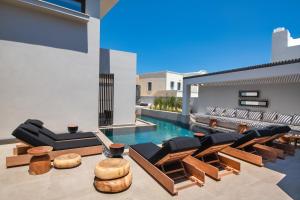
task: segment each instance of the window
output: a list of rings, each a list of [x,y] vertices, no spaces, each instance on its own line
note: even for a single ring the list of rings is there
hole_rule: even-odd
[[[179,81],[177,84],[177,90],[181,90],[181,83]]]
[[[148,91],[152,91],[152,82],[148,82]]]
[[[60,6],[73,10],[80,12],[85,13],[85,1],[87,0],[43,0],[45,1]]]
[[[174,90],[174,81],[172,81],[171,80],[170,85],[171,90]]]

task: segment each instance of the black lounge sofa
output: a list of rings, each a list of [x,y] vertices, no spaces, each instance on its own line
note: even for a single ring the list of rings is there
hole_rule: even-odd
[[[129,156],[134,160],[145,170],[170,193],[175,196],[178,192],[175,186],[176,182],[182,178],[186,179],[186,178],[190,179],[193,183],[201,186],[204,182],[204,172],[196,166],[194,166],[193,161],[191,155],[199,148],[201,144],[198,138],[184,137],[177,137],[164,142],[161,147],[160,147],[153,143],[147,143],[132,145],[129,146]]]
[[[55,151],[58,150],[72,149],[77,148],[95,146],[101,145],[101,144],[100,140],[96,137],[80,139],[57,141],[52,138],[47,136],[47,135],[41,133],[41,129],[29,123],[25,123],[27,124],[22,124],[17,127],[13,132],[12,135],[16,137],[18,139],[32,146],[52,146]]]
[[[94,133],[90,132],[78,132],[74,134],[67,133],[63,133],[57,134],[51,131],[43,126],[44,123],[42,121],[35,119],[29,119],[25,121],[24,124],[30,124],[38,128],[39,128],[39,133],[40,133],[56,141],[68,140],[79,139],[88,138],[92,138],[96,137]]]

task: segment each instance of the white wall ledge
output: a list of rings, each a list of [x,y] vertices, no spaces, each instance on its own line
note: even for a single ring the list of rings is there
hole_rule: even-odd
[[[50,14],[54,14],[54,15],[63,17],[75,21],[86,23],[89,21],[89,15],[73,10],[54,4],[45,1],[39,0],[6,0],[6,2],[12,3],[17,5],[39,10]]]

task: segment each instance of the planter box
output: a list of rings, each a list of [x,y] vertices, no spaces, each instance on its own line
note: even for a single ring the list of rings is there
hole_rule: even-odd
[[[142,108],[141,111],[141,115],[148,116],[160,119],[167,120],[175,122],[180,122],[186,124],[188,124],[188,120],[187,122],[186,117],[182,116],[181,113],[175,112],[165,111],[159,110],[155,110],[144,108]]]

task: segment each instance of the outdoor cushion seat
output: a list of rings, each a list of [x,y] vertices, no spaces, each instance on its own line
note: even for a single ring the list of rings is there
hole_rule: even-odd
[[[76,139],[89,138],[96,137],[94,133],[90,132],[79,132],[74,134],[66,133],[56,134],[48,129],[44,127],[43,126],[43,122],[39,120],[33,119],[29,119],[25,121],[25,124],[30,124],[35,126],[39,128],[40,128],[40,133],[41,133],[53,139],[54,140],[58,141],[65,140],[71,140]]]
[[[94,138],[88,138],[80,140],[72,140],[60,141],[56,141],[44,135],[39,132],[39,128],[31,124],[22,124],[14,130],[12,134],[14,136],[18,139],[27,143],[33,146],[52,146],[54,150],[59,150],[77,148],[101,145],[101,142],[96,137]]]
[[[200,143],[199,139],[195,138],[187,137],[176,137],[165,142],[162,146],[162,148],[160,148],[156,145],[152,143],[148,143],[132,145],[130,147],[133,149],[146,159],[153,164],[154,164],[167,155],[171,153],[173,153],[190,150],[199,148],[200,147]]]
[[[278,134],[287,133],[292,129],[288,126],[282,126],[273,125],[265,127],[265,129],[272,130],[270,131],[274,134]]]
[[[230,144],[236,141],[237,134],[235,133],[218,133],[214,134],[208,135],[201,139],[200,140],[201,145],[200,145],[198,149],[193,155],[196,155],[205,150],[213,146],[228,144]]]

